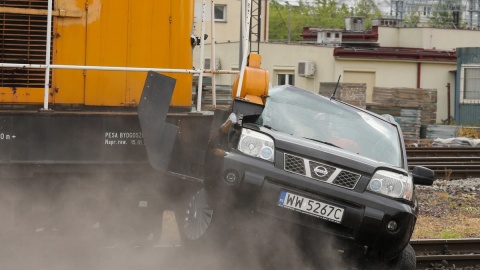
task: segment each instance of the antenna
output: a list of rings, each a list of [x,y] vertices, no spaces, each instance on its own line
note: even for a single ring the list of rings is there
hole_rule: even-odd
[[[332,95],[330,98],[330,100],[335,99],[336,99],[335,96],[339,83],[341,76],[340,74],[336,85],[336,86]]]

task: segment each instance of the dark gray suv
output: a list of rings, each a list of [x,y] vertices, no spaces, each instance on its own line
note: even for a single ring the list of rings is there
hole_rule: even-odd
[[[203,187],[191,194],[183,208],[177,213],[180,231],[185,241],[194,243],[203,241],[225,232],[231,219],[229,213],[234,209],[246,209],[257,216],[277,219],[279,223],[288,223],[309,231],[312,235],[333,237],[338,248],[365,260],[369,266],[376,265],[383,269],[415,269],[415,254],[409,243],[418,216],[418,207],[415,195],[415,185],[431,185],[435,176],[431,170],[417,166],[409,173],[407,163],[405,147],[400,127],[391,116],[381,116],[334,99],[325,97],[293,86],[279,86],[271,89],[264,108],[250,108],[239,100],[234,101],[231,111],[219,113],[215,116],[224,122],[211,137],[205,161],[205,178]]]

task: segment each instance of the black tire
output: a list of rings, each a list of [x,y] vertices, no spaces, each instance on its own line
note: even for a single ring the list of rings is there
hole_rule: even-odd
[[[392,261],[390,261],[387,265],[389,269],[400,270],[412,270],[416,269],[416,257],[415,252],[413,248],[409,243],[402,251],[397,258],[396,258]]]
[[[415,251],[409,243],[399,254],[397,257],[391,260],[387,261],[371,258],[366,262],[366,269],[373,270],[381,270],[385,269],[394,270],[416,270],[416,258]]]
[[[204,188],[200,188],[191,192],[186,196],[185,200],[175,212],[179,233],[185,247],[196,247],[208,244],[215,244],[223,239],[228,238],[229,225],[227,222],[226,209],[214,208],[208,203],[206,192]]]

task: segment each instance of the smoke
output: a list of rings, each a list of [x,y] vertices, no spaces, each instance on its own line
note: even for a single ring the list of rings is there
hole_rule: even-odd
[[[205,269],[346,269],[338,257],[338,251],[331,247],[331,240],[320,237],[314,237],[306,230],[281,220],[267,217],[259,217],[253,213],[238,211],[234,232],[214,244],[191,248],[184,245],[180,239],[174,210],[177,205],[174,200],[177,195],[177,188],[183,189],[180,183],[172,191],[170,182],[151,175],[143,177],[112,173],[108,174],[80,174],[73,176],[44,175],[21,181],[17,179],[1,180],[0,188],[0,270],[34,269],[39,270],[96,270]]]

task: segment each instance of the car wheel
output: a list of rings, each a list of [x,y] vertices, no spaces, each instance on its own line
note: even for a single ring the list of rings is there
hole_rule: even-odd
[[[214,243],[226,236],[228,225],[226,223],[225,210],[219,209],[215,209],[208,203],[205,189],[202,188],[189,194],[186,199],[175,212],[179,233],[183,243],[186,247],[191,246],[202,245],[208,243]]]
[[[397,258],[395,258],[392,262],[391,260],[388,264],[389,269],[402,270],[412,270],[416,269],[416,257],[415,252],[413,248],[409,243],[402,251]]]
[[[410,244],[403,249],[397,257],[391,260],[387,261],[382,260],[378,258],[371,258],[366,261],[366,269],[373,270],[381,270],[385,269],[398,270],[412,270],[416,269],[416,259],[415,252]]]

